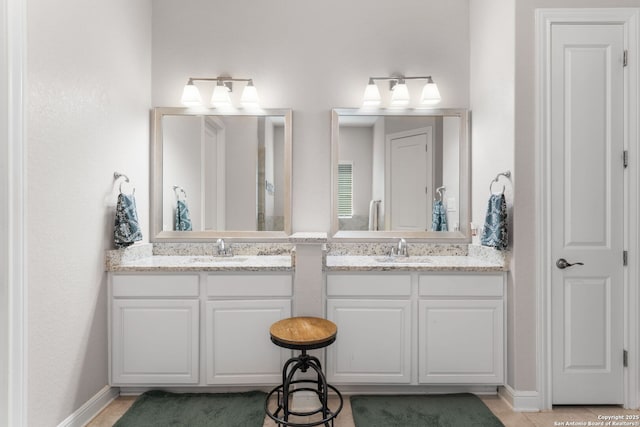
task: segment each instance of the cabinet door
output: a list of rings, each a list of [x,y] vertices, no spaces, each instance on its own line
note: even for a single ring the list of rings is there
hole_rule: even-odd
[[[343,383],[409,383],[411,362],[410,309],[410,300],[370,300],[328,299],[327,304],[327,318],[337,324],[338,330],[336,342],[327,348],[327,374],[329,382],[338,384]]]
[[[420,300],[419,305],[419,383],[496,384],[502,384],[504,376],[503,300]]]
[[[112,384],[197,384],[199,379],[199,300],[152,300],[114,299],[112,305]]]
[[[281,300],[230,300],[210,301],[206,302],[206,348],[207,384],[276,384],[281,382],[282,366],[291,355],[291,351],[277,346],[270,341],[269,327],[277,321],[291,316],[291,303],[289,299]]]

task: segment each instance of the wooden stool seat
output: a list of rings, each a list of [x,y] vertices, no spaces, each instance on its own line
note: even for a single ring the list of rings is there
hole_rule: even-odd
[[[302,350],[316,349],[328,346],[335,341],[337,333],[337,326],[332,322],[323,318],[311,317],[294,317],[281,320],[271,325],[270,330],[270,334],[272,342],[277,345],[286,348]]]

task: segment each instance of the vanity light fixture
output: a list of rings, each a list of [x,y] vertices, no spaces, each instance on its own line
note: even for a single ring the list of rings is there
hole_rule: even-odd
[[[390,104],[391,107],[405,107],[409,104],[410,98],[409,91],[406,84],[404,79],[399,79],[392,89],[391,99]]]
[[[219,108],[227,108],[232,106],[231,99],[229,94],[231,90],[219,79],[213,91],[211,99],[211,103],[214,107]]]
[[[441,98],[437,85],[433,81],[429,75],[427,82],[422,91],[421,102],[422,105],[434,105],[440,102]]]
[[[381,96],[378,87],[373,78],[370,78],[365,90],[363,98],[363,107],[376,107],[380,105],[381,101]]]
[[[223,109],[233,107],[230,94],[233,90],[233,82],[246,82],[241,98],[242,105],[246,108],[259,108],[259,104],[257,91],[253,83],[252,79],[242,79],[227,77],[205,78],[196,78],[190,77],[183,90],[181,101],[182,104],[188,107],[197,107],[203,105],[200,92],[193,82],[198,81],[215,81],[216,85],[214,88],[211,99],[211,103],[214,107]]]
[[[408,80],[426,80],[427,82],[423,88],[420,100],[420,106],[428,107],[436,104],[440,102],[441,98],[439,91],[431,76],[420,76],[414,77],[394,76],[388,77],[370,77],[369,82],[365,90],[363,98],[363,107],[378,107],[381,102],[381,96],[375,80],[384,80],[389,81],[389,88],[391,91],[390,107],[405,107],[409,105],[410,99],[410,93],[405,81]]]

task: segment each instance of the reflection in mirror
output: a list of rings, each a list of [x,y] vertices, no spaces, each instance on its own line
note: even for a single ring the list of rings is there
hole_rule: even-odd
[[[468,200],[468,167],[467,116],[466,110],[410,110],[399,112],[372,113],[361,110],[334,109],[332,139],[334,171],[334,185],[332,226],[335,237],[381,237],[385,235],[424,238],[468,240],[469,205]]]
[[[152,217],[155,240],[171,239],[175,240],[222,237],[283,237],[290,233],[290,184],[291,110],[267,110],[260,114],[216,114],[215,110],[199,111],[171,108],[155,108],[154,113],[154,165],[152,188],[154,211]]]

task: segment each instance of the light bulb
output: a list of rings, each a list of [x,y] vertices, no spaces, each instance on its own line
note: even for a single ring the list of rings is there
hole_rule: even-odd
[[[434,105],[440,102],[441,98],[437,85],[433,82],[431,78],[429,78],[427,83],[424,87],[422,92],[421,101],[421,105]]]
[[[363,107],[376,107],[380,105],[381,101],[381,96],[378,87],[372,79],[370,79],[368,84],[366,87],[363,98]]]
[[[218,83],[215,87],[212,95],[211,102],[212,105],[217,108],[223,108],[231,106],[231,101],[228,87],[225,86],[222,81],[218,81]]]
[[[257,91],[251,80],[250,79],[248,83],[245,87],[242,94],[240,102],[246,108],[259,108],[259,100],[258,96]]]
[[[408,105],[410,100],[409,92],[404,80],[400,80],[393,88],[392,93],[390,104],[391,107],[404,107]]]
[[[181,99],[181,103],[186,106],[191,107],[200,106],[202,105],[202,101],[200,93],[197,87],[192,83],[194,82],[190,81],[184,86],[183,93]]]

